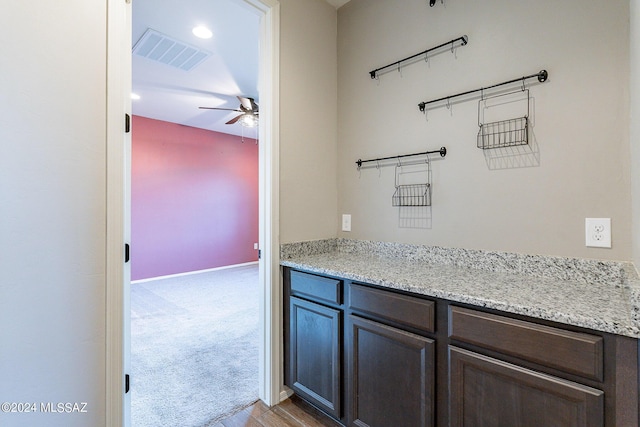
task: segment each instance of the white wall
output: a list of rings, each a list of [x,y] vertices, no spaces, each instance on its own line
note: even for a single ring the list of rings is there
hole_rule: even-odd
[[[631,260],[631,210],[629,128],[629,1],[593,2],[544,0],[536,3],[501,0],[476,1],[464,0],[437,2],[431,9],[424,0],[405,0],[400,8],[393,2],[381,0],[352,0],[338,11],[339,213],[352,213],[352,233],[338,233],[346,237],[528,253],[608,259]],[[510,158],[511,162],[533,161],[530,167],[516,167],[508,163],[488,162],[484,151],[476,148],[478,102],[473,100],[429,111],[427,118],[417,110],[417,103],[535,73],[544,67],[550,72],[549,82],[529,88],[534,99],[532,143],[540,158],[523,155]],[[390,206],[394,187],[394,167],[357,172],[353,161],[434,149],[444,145],[450,152],[443,161],[433,162],[433,198],[429,228],[400,228],[399,210]],[[368,71],[452,39],[463,34],[469,35],[469,45],[457,49],[456,55],[446,53],[382,76],[378,82],[370,79]],[[586,249],[584,242],[584,217],[612,217],[613,249]]]
[[[631,169],[632,183],[632,212],[633,260],[637,268],[640,268],[640,6],[637,0],[631,0],[630,5],[630,27],[631,32],[630,39],[630,96],[631,100],[630,115]]]
[[[3,45],[0,59],[0,232],[0,402],[35,402],[61,402],[87,402],[87,414],[34,414],[0,413],[0,426],[99,426],[104,422],[105,318],[105,167],[106,3],[98,0],[73,0],[63,3],[37,0],[29,2],[4,2],[0,16],[0,39]]]
[[[280,101],[280,152],[280,239],[282,243],[333,237],[337,226],[337,171],[336,167],[337,147],[337,57],[336,47],[337,27],[337,14],[335,9],[323,0],[281,0],[281,33],[280,56],[281,60]]]

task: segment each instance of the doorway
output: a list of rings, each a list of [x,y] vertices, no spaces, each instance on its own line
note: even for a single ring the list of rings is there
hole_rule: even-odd
[[[106,296],[107,304],[106,367],[106,425],[130,425],[130,393],[126,393],[129,382],[128,374],[130,370],[128,325],[130,264],[124,263],[126,252],[125,246],[130,240],[128,212],[130,157],[130,134],[123,133],[122,117],[131,114],[130,96],[131,86],[130,64],[131,56],[131,1],[108,0],[107,119],[107,246],[106,250],[107,266]],[[275,0],[244,0],[245,4],[256,9],[260,15],[260,61],[259,80],[261,108],[259,136],[260,219],[259,244],[262,254],[259,271],[260,283],[260,311],[259,398],[270,406],[281,401],[280,334],[280,285],[278,227],[278,146],[279,101],[278,97],[279,77],[279,3]]]
[[[258,332],[257,267],[254,286],[236,277],[242,275],[238,270],[227,270],[224,278],[210,270],[253,262],[258,260],[258,162],[257,126],[245,126],[245,119],[259,118],[258,67],[259,13],[253,8],[239,0],[135,0],[132,11],[132,64],[131,245],[131,420],[132,427],[184,425],[193,426],[213,423],[254,402],[258,396]]]

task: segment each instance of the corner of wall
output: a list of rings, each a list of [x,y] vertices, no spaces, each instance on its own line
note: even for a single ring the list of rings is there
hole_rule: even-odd
[[[630,102],[630,128],[629,132],[630,144],[631,166],[631,207],[632,229],[632,258],[637,270],[640,269],[640,5],[634,1],[630,1]]]

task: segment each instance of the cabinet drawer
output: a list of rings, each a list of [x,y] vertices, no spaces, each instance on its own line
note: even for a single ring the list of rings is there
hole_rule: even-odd
[[[459,307],[451,306],[449,313],[449,336],[454,339],[476,345],[546,366],[599,381],[603,381],[603,338],[593,335],[569,331]]]
[[[339,280],[296,271],[291,271],[290,279],[291,287],[291,294],[325,302],[333,304],[341,304],[341,281]]]
[[[355,284],[352,284],[350,288],[350,298],[349,303],[351,309],[358,310],[367,313],[409,326],[414,327],[429,332],[434,332],[435,328],[435,302],[427,300]]]

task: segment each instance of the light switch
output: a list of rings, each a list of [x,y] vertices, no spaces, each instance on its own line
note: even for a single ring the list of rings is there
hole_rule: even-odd
[[[343,214],[342,217],[342,231],[350,232],[351,230],[351,215],[349,214]]]

